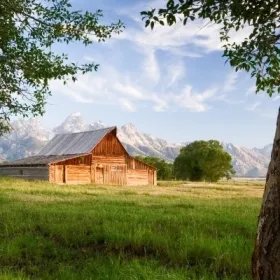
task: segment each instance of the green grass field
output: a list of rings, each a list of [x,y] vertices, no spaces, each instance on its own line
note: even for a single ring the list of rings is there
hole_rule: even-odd
[[[18,180],[0,178],[0,279],[6,280],[11,279],[23,280],[30,279],[77,279],[81,280],[100,279],[225,279],[250,279],[250,262],[263,189],[263,182],[244,183],[240,182],[224,182],[216,184],[194,184],[181,182],[177,183],[165,182],[157,186],[138,187],[94,186],[90,185],[76,186],[53,185],[42,182],[29,182]]]

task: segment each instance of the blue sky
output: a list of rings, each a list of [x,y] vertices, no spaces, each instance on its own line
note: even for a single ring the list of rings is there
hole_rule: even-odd
[[[154,31],[145,28],[140,16],[140,11],[153,7],[161,6],[164,0],[147,1],[109,0],[96,1],[82,0],[72,0],[73,6],[78,9],[93,11],[99,8],[104,10],[104,22],[112,22],[120,19],[125,23],[126,27],[123,33],[115,36],[105,43],[96,43],[86,48],[78,44],[59,46],[59,50],[68,53],[71,59],[78,62],[93,61],[100,64],[99,71],[79,77],[78,82],[64,86],[58,82],[52,82],[52,97],[49,98],[43,122],[50,127],[56,126],[74,111],[80,111],[88,123],[101,120],[110,125],[122,125],[129,122],[133,123],[140,131],[149,133],[172,142],[183,141],[190,141],[198,139],[216,139],[248,147],[260,147],[272,142],[275,129],[275,122],[280,99],[277,96],[270,98],[263,93],[256,95],[254,91],[254,82],[247,73],[233,71],[222,56],[221,45],[219,41],[218,26],[212,25],[202,28],[205,23],[200,21],[194,22],[187,26],[179,24],[173,27],[156,27]],[[250,31],[246,29],[232,35],[233,41],[240,42]]]

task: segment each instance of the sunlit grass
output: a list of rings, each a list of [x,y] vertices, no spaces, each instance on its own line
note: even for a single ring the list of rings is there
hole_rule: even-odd
[[[263,183],[229,182],[215,184],[176,182],[160,182],[160,186],[98,186],[88,185],[76,186],[52,185],[46,182],[30,182],[4,178],[0,179],[0,279],[165,279],[250,279],[250,261],[263,187]]]

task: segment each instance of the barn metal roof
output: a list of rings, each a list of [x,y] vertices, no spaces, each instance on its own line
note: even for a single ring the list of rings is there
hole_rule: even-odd
[[[42,150],[37,156],[61,155],[68,155],[85,154],[90,153],[95,146],[100,142],[105,135],[117,128],[115,127],[106,128],[92,131],[67,134],[59,134],[54,137]]]
[[[81,154],[77,155],[62,155],[56,156],[58,155],[44,156],[34,156],[22,159],[16,160],[11,162],[0,164],[0,167],[15,166],[35,165],[47,165],[47,164],[59,161],[61,161],[69,159],[74,158],[77,156],[81,156]]]

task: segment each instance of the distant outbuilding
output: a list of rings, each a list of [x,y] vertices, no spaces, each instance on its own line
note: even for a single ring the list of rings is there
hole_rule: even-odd
[[[111,127],[102,129],[77,133],[63,134],[56,135],[43,149],[37,156],[30,157],[14,161],[0,165],[0,176],[10,176],[20,178],[46,180],[52,183],[79,184],[92,184],[125,185],[157,185],[157,169],[146,164],[130,156],[121,143],[117,136],[117,127]]]

